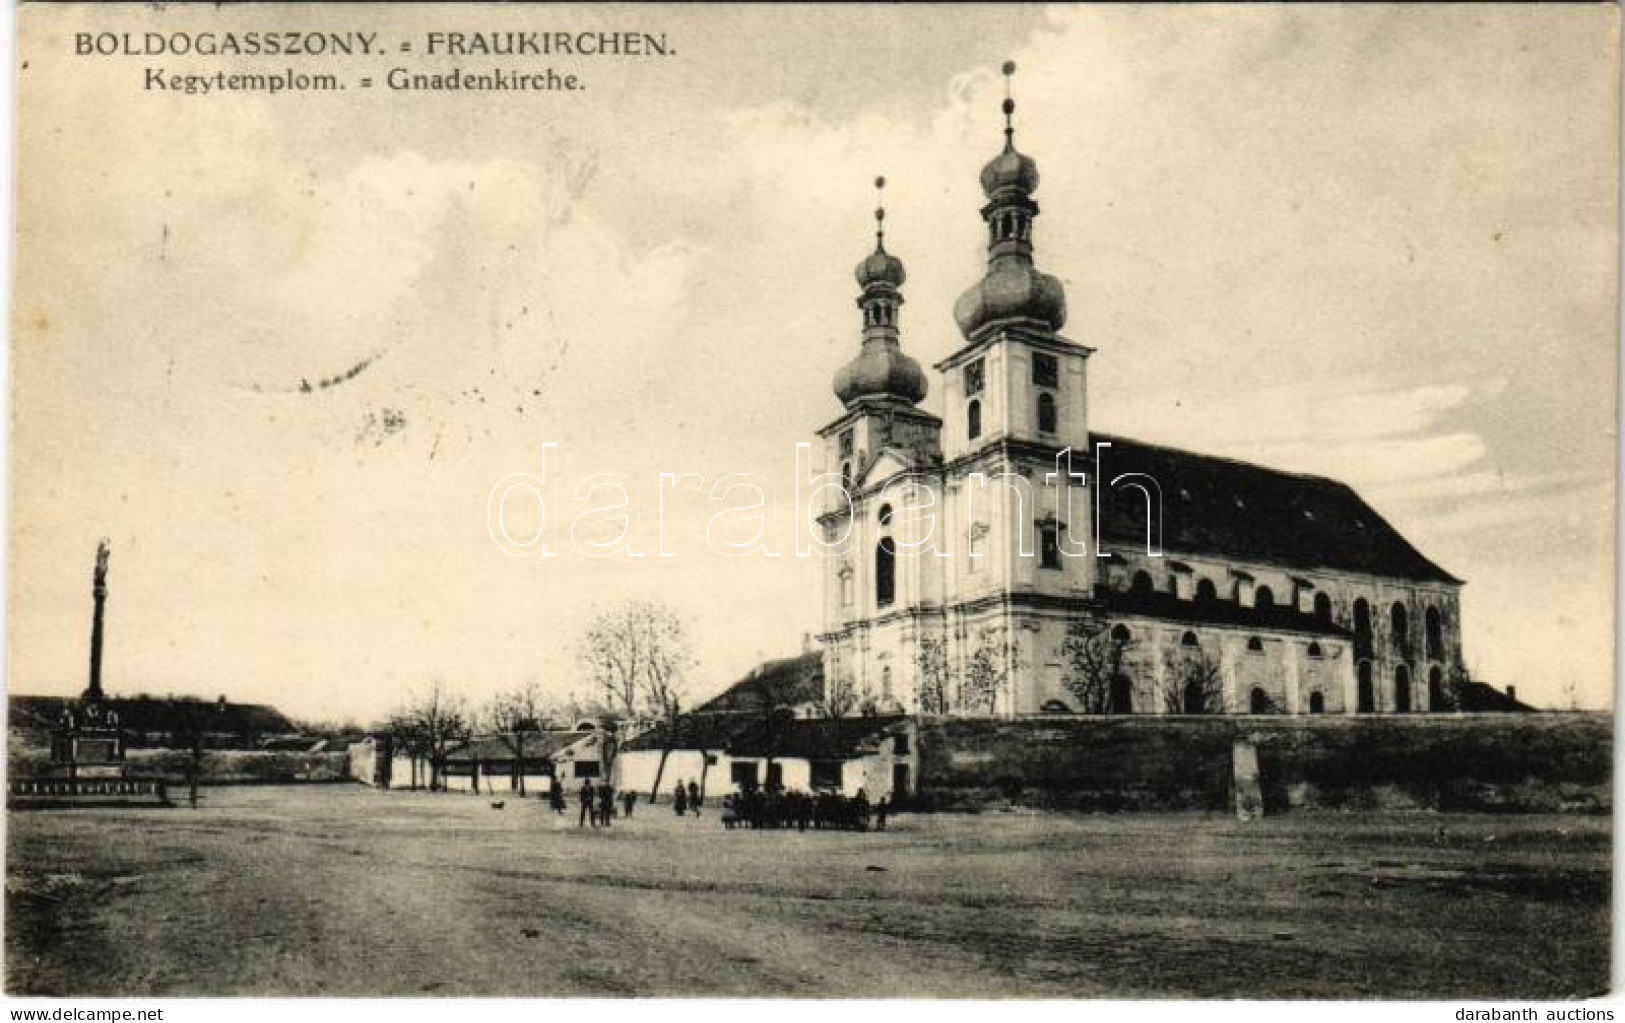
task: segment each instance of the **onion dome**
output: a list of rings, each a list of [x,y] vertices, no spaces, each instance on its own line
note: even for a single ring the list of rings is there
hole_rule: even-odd
[[[1037,189],[1039,178],[1036,161],[1016,150],[1011,139],[1007,136],[1006,145],[1001,153],[983,167],[980,177],[981,186],[985,194],[991,199],[1007,189],[1013,189],[1028,195]],[[1013,101],[1006,99],[1008,110],[1013,111]]]
[[[861,353],[835,374],[834,392],[844,405],[850,406],[862,398],[885,397],[900,399],[915,405],[927,395],[927,383],[924,373],[916,361],[903,353],[895,344],[888,348],[865,346]]]
[[[855,277],[861,290],[856,302],[863,315],[862,348],[856,357],[835,374],[833,390],[847,408],[864,399],[889,399],[914,404],[923,399],[927,392],[926,378],[918,363],[901,351],[897,322],[898,310],[903,301],[899,289],[906,278],[903,262],[885,250],[883,230],[885,212],[882,205],[875,213],[877,225],[875,250],[856,265]],[[884,177],[875,179],[877,189],[884,189]]]
[[[855,277],[859,286],[865,288],[875,284],[884,284],[895,288],[901,286],[907,278],[902,261],[884,250],[883,245],[877,244],[876,250],[856,265]]]
[[[1016,321],[1048,332],[1058,331],[1066,321],[1065,289],[1057,279],[1034,268],[1031,235],[1032,222],[1039,210],[1031,196],[1039,181],[1037,163],[1014,148],[1012,116],[1016,106],[1008,91],[1015,64],[1007,61],[1003,68],[1007,92],[1002,108],[1005,116],[1005,145],[1003,151],[983,168],[980,183],[990,202],[980,211],[989,228],[989,263],[984,278],[961,295],[954,307],[955,320],[967,340],[989,324]]]
[[[1037,270],[1031,263],[1012,260],[991,266],[982,280],[961,295],[954,305],[954,317],[962,333],[968,338],[986,324],[1001,321],[1028,320],[1047,330],[1059,331],[1067,320],[1064,287],[1055,277]]]

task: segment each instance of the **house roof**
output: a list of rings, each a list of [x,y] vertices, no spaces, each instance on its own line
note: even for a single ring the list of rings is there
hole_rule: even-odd
[[[795,707],[822,699],[824,686],[823,655],[821,651],[813,651],[792,657],[766,661],[720,694],[697,708],[696,714],[761,711],[765,702],[768,707]]]
[[[168,732],[183,726],[176,721],[178,706],[197,707],[208,712],[207,729],[210,733],[248,735],[287,735],[300,732],[298,728],[276,709],[267,705],[226,703],[183,697],[140,697],[110,698],[103,701],[103,706],[117,712],[120,728],[133,732]],[[78,701],[70,697],[13,695],[9,699],[11,720],[26,719],[53,725],[61,719],[63,708]]]
[[[676,738],[669,748],[713,750],[737,757],[786,757],[825,760],[846,759],[872,752],[890,728],[906,719],[900,716],[797,719],[779,715],[771,719],[760,713],[695,714],[685,716],[679,723]],[[626,751],[656,751],[667,747],[666,730],[664,725],[638,737],[622,747]]]
[[[524,732],[523,755],[527,761],[548,759],[580,741],[596,734],[590,731],[549,731]],[[504,735],[477,736],[448,755],[446,760],[454,762],[481,761],[507,761],[515,758],[511,737]]]
[[[1157,481],[1163,499],[1163,548],[1171,552],[1308,569],[1313,568],[1453,584],[1461,581],[1424,556],[1349,486],[1329,478],[1289,473],[1247,463],[1144,443],[1123,437],[1096,434],[1092,439],[1112,445],[1102,453],[1100,471],[1108,482],[1125,473],[1145,473]],[[1144,549],[1146,528],[1144,505],[1138,495],[1120,488],[1103,502],[1102,539],[1110,547]]]

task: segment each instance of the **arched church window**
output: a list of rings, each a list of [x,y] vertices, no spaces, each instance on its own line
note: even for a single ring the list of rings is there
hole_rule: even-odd
[[[1443,659],[1442,619],[1436,606],[1428,605],[1425,614],[1425,628],[1427,655],[1428,659],[1433,660]]]
[[[1195,647],[1199,646],[1199,640],[1196,634],[1191,631],[1185,631],[1181,638],[1181,645],[1187,647]]]
[[[1407,653],[1409,649],[1408,622],[1408,614],[1404,603],[1396,601],[1391,608],[1391,629],[1394,648],[1402,653]]]
[[[1447,700],[1444,693],[1442,668],[1435,664],[1429,671],[1428,682],[1428,690],[1429,710],[1436,711],[1446,709]]]
[[[1332,617],[1332,601],[1328,594],[1322,592],[1316,594],[1313,605],[1315,618],[1323,622],[1330,622]]]
[[[876,601],[878,606],[883,607],[891,605],[895,598],[895,548],[891,537],[884,537],[878,543],[875,556]]]
[[[1143,569],[1134,573],[1131,583],[1131,592],[1142,595],[1147,595],[1153,593],[1154,585],[1151,575]]]
[[[1210,602],[1217,599],[1217,593],[1215,585],[1209,579],[1203,578],[1198,580],[1195,590],[1195,600],[1202,602]]]
[[[1309,712],[1312,714],[1322,714],[1325,710],[1325,703],[1324,696],[1319,690],[1311,692],[1309,700]]]
[[[1317,642],[1311,642],[1308,646],[1307,653],[1310,658],[1323,658],[1323,651],[1321,645]]]
[[[1360,661],[1357,667],[1357,709],[1359,713],[1371,713],[1375,711],[1375,697],[1371,661]]]
[[[891,523],[893,515],[893,510],[891,505],[888,503],[880,506],[878,513],[878,520],[880,525],[885,526]]]
[[[967,406],[967,438],[973,440],[980,436],[982,428],[981,418],[981,404],[979,400],[973,399]]]
[[[1258,586],[1255,591],[1254,598],[1254,606],[1258,609],[1265,610],[1273,608],[1275,602],[1272,590],[1267,586]]]
[[[1396,667],[1395,672],[1395,700],[1394,705],[1397,712],[1404,713],[1411,712],[1411,685],[1409,668],[1403,664]]]
[[[1110,635],[1113,642],[1119,645],[1125,645],[1129,643],[1131,639],[1131,632],[1126,626],[1119,624],[1112,628]]]
[[[1252,714],[1265,714],[1270,712],[1270,700],[1265,690],[1259,687],[1254,687],[1251,691],[1249,701],[1249,709]]]
[[[1057,414],[1054,396],[1047,392],[1040,392],[1037,401],[1038,430],[1042,433],[1051,434],[1056,432],[1057,424]]]
[[[1260,653],[1264,653],[1264,647],[1262,639],[1257,636],[1248,637],[1247,644],[1247,649],[1249,652]]]
[[[841,474],[843,487],[850,487],[852,480],[851,462],[843,462],[841,470]]]
[[[1357,655],[1361,654],[1370,655],[1372,646],[1372,628],[1369,603],[1363,598],[1359,598],[1354,603],[1353,610],[1355,641],[1355,651]]]

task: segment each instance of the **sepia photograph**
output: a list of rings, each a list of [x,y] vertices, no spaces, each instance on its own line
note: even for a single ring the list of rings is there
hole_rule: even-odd
[[[71,1020],[237,1015],[276,999],[688,999],[1160,1001],[1187,1019],[1209,1002],[1395,1003],[1403,1018],[1613,1020],[1611,1002],[1620,256],[1620,12],[1617,4],[979,4],[19,3],[12,12],[4,1000]],[[159,1015],[73,1016],[79,1004]]]

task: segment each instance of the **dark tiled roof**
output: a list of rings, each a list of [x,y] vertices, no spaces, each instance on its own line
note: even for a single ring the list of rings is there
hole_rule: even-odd
[[[843,759],[872,752],[889,727],[904,719],[897,716],[887,717],[847,717],[831,719],[799,719],[778,721],[771,734],[766,728],[758,728],[740,736],[728,751],[731,756],[775,756],[814,759]]]
[[[714,750],[741,757],[790,757],[812,759],[845,759],[872,751],[888,728],[904,720],[901,716],[822,719],[796,719],[781,715],[770,721],[761,714],[691,714],[682,719],[672,748]],[[658,751],[667,745],[663,726],[643,734],[622,748],[628,751]]]
[[[1461,710],[1469,712],[1532,712],[1534,708],[1507,694],[1485,683],[1469,682],[1460,690]]]
[[[819,700],[823,696],[824,676],[822,651],[811,651],[797,656],[764,662],[743,679],[698,708],[697,713],[746,712],[763,710],[764,701],[772,707],[793,707]]]
[[[175,719],[177,706],[183,704],[203,710],[207,715],[207,730],[212,733],[242,735],[286,735],[300,731],[286,717],[270,706],[227,702],[223,707],[212,701],[184,698],[135,697],[107,699],[103,705],[117,712],[121,728],[127,731],[160,733],[171,731],[178,727]],[[60,720],[63,707],[75,701],[67,697],[14,695],[10,697],[10,713],[13,720],[22,718],[54,723]]]
[[[548,731],[525,733],[523,745],[523,754],[526,761],[548,759],[561,750],[595,733],[585,731]],[[448,755],[448,761],[465,762],[477,759],[484,761],[506,761],[514,759],[514,750],[509,737],[498,735],[477,737]]]
[[[1267,563],[1291,568],[1339,570],[1424,581],[1454,583],[1460,581],[1421,554],[1349,486],[1327,478],[1287,473],[1255,465],[1153,445],[1121,437],[1097,434],[1091,439],[1112,444],[1102,457],[1107,480],[1128,472],[1144,472],[1156,480],[1164,495],[1163,547],[1170,552]],[[1119,488],[1106,499],[1102,527],[1106,547],[1121,550],[1145,548],[1144,505],[1136,492]]]

